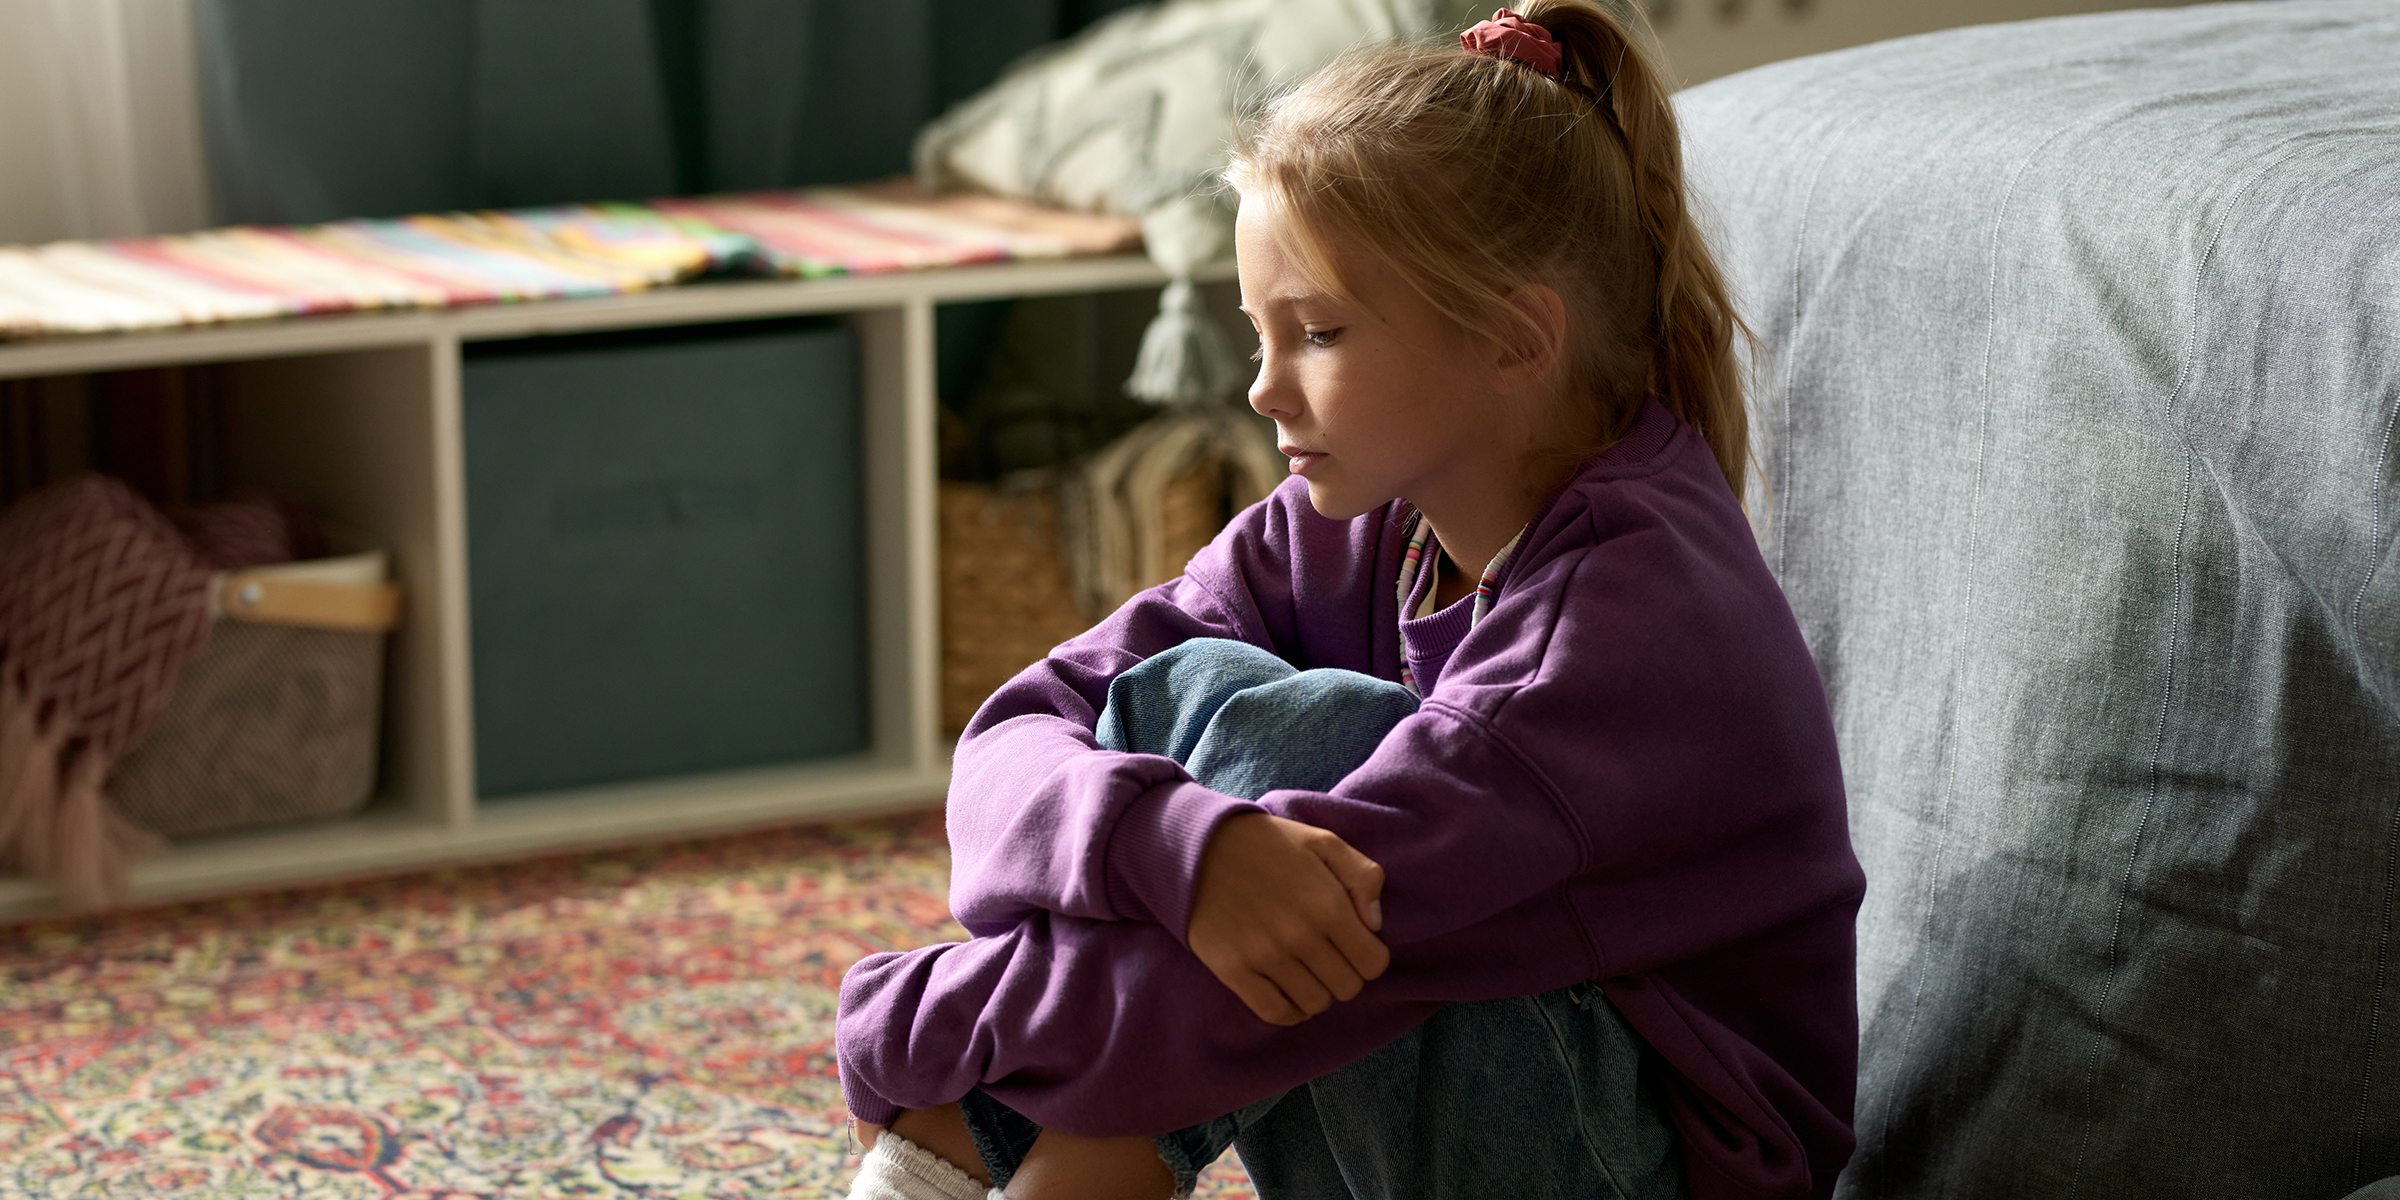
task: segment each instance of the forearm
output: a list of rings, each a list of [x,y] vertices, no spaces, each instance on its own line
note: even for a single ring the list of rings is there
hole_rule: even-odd
[[[1573,919],[1562,906],[1543,900],[1512,908],[1489,921],[1395,950],[1391,969],[1353,999],[1292,1027],[1273,1025],[1254,1014],[1186,949],[1157,926],[1136,922],[1101,922],[1041,914],[1000,935],[865,959],[842,984],[837,1045],[845,1094],[857,1118],[884,1124],[899,1110],[951,1102],[978,1086],[1037,1121],[1089,1137],[1163,1133],[1229,1112],[1341,1066],[1403,1033],[1445,1003],[1535,993],[1594,977]]]
[[[1209,1119],[1308,1080],[1383,1044],[1424,1019],[1439,1002],[1373,991],[1297,1027],[1275,1027],[1255,1017],[1164,930],[1141,923],[1088,921],[1044,914],[1003,935],[863,960],[844,981],[836,1041],[846,1099],[859,1119],[886,1124],[897,1111],[951,1102],[978,1086],[1040,1123],[1085,1136],[1155,1135]]]
[[[1136,597],[1092,631],[1064,645],[1005,685],[980,709],[955,752],[947,812],[953,855],[951,905],[960,922],[977,933],[1005,931],[1036,910],[1101,920],[1146,919],[1181,933],[1187,890],[1125,887],[1126,878],[1155,879],[1162,871],[1188,886],[1190,869],[1215,822],[1247,803],[1205,800],[1163,807],[1153,802],[1190,778],[1172,759],[1116,752],[1100,749],[1095,733],[1112,678],[1151,655],[1196,638],[1260,639],[1264,634],[1197,584],[1181,578]],[[1149,907],[1144,892],[1170,900],[1167,912]],[[1120,853],[1136,861],[1128,866],[1110,863]],[[1128,825],[1127,815],[1146,806],[1147,812]]]

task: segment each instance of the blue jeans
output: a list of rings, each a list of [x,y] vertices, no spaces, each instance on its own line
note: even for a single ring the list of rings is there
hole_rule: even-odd
[[[1648,1050],[1592,983],[1532,996],[1451,1004],[1396,1041],[1324,1076],[1225,1116],[1154,1138],[1183,1196],[1206,1166],[1233,1144],[1265,1200],[1404,1200],[1501,1196],[1665,1200],[1685,1194],[1674,1134],[1644,1076],[1657,1069]],[[1104,748],[1173,756],[1205,787],[1250,799],[1277,788],[1328,789],[1366,760],[1392,726],[1417,708],[1416,697],[1400,685],[1341,670],[1297,671],[1270,653],[1240,642],[1199,638],[1152,657],[1115,679],[1096,734]],[[1029,1120],[977,1090],[961,1101],[966,1124],[995,1183],[1005,1187],[1041,1130]]]

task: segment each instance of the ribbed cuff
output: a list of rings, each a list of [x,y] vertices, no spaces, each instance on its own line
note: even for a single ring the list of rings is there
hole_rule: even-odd
[[[1200,860],[1217,824],[1235,814],[1266,811],[1253,802],[1219,793],[1186,780],[1161,785],[1134,799],[1120,817],[1110,837],[1104,869],[1106,897],[1112,911],[1125,918],[1144,920],[1161,926],[1182,942],[1186,937]]]
[[[888,1128],[904,1110],[902,1106],[893,1103],[856,1086],[849,1079],[843,1078],[842,1085],[845,1103],[852,1117],[857,1121]]]

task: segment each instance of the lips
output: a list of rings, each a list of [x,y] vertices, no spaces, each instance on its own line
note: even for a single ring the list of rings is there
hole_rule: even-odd
[[[1312,466],[1326,457],[1323,452],[1309,451],[1287,446],[1279,446],[1278,451],[1287,457],[1290,474],[1305,475]]]

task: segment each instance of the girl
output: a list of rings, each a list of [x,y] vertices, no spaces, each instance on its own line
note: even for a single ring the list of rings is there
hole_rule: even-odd
[[[958,746],[950,799],[954,908],[973,940],[862,960],[844,982],[838,1039],[845,1094],[870,1147],[852,1196],[1147,1197],[1181,1193],[1230,1140],[1266,1196],[1824,1196],[1848,1155],[1856,1038],[1852,922],[1861,893],[1822,686],[1739,506],[1748,442],[1725,285],[1687,214],[1673,114],[1659,76],[1617,21],[1585,0],[1537,0],[1469,30],[1459,48],[1390,45],[1348,55],[1279,102],[1232,165],[1242,299],[1262,341],[1251,406],[1276,422],[1294,479],[1242,515],[1176,579],[1141,595],[993,695]]]

